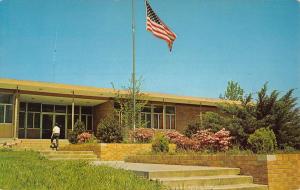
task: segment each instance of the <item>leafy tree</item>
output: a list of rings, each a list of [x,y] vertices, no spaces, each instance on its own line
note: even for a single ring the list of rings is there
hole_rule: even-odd
[[[141,79],[137,79],[135,83],[136,84],[135,91],[136,92],[133,91],[132,82],[126,87],[123,87],[123,90],[115,90],[115,95],[116,93],[115,100],[116,105],[114,111],[119,115],[121,123],[120,124],[122,127],[123,135],[124,139],[128,139],[128,136],[129,130],[133,128],[133,119],[135,119],[136,127],[136,128],[145,127],[146,123],[142,120],[140,118],[141,113],[146,104],[147,104],[146,95],[141,92]],[[134,93],[135,95],[136,102],[135,105],[135,115],[134,112]]]
[[[224,93],[224,97],[221,93],[220,98],[223,99],[239,101],[243,100],[244,91],[237,82],[232,81],[228,81],[227,87],[225,92]]]

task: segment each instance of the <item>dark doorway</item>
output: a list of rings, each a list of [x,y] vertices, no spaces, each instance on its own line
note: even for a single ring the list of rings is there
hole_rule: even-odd
[[[65,125],[66,127],[65,123],[65,119],[66,115],[55,115],[55,122],[59,125],[60,129],[60,139],[64,139],[65,137]]]
[[[53,123],[54,125],[53,120],[53,114],[43,114],[42,117],[42,138],[45,139],[49,139],[51,138]]]

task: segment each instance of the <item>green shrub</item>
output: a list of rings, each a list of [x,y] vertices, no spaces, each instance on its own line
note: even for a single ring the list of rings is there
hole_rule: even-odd
[[[81,121],[77,120],[75,124],[74,125],[74,130],[76,133],[78,135],[85,132],[86,130],[85,124]]]
[[[254,153],[269,153],[274,152],[277,146],[275,134],[274,134],[273,130],[271,130],[267,128],[259,128],[261,129],[257,129],[254,133],[249,136],[248,141],[250,147]]]
[[[68,135],[68,139],[71,144],[75,144],[79,142],[78,141],[77,136],[80,134],[84,133],[86,131],[85,124],[81,121],[77,120],[75,124],[74,125],[74,130],[69,132]]]
[[[152,151],[155,152],[169,152],[169,142],[168,138],[165,137],[164,134],[160,133],[157,133],[154,138],[154,139],[152,143]]]
[[[203,113],[202,118],[202,122],[201,119],[197,120],[195,123],[189,124],[187,128],[185,129],[184,134],[185,135],[190,138],[199,131],[202,130],[209,129],[213,132],[215,132],[219,131],[226,126],[227,126],[227,124],[224,118],[218,113],[207,111],[209,112]]]
[[[196,124],[188,124],[187,128],[184,130],[184,135],[190,138],[192,137],[192,135],[196,134],[199,129],[200,131],[200,127],[201,127],[199,123],[194,123]]]
[[[97,127],[97,136],[102,142],[109,143],[117,143],[122,142],[123,139],[122,134],[122,129],[117,119],[113,116],[109,116],[100,121],[100,122]]]
[[[68,139],[71,144],[76,144],[77,142],[77,133],[74,131],[70,131],[68,134]]]

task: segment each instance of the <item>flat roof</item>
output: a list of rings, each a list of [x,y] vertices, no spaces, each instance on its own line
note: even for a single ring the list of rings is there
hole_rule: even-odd
[[[61,84],[57,83],[43,82],[24,80],[9,79],[5,78],[0,78],[0,89],[5,90],[18,90],[22,94],[30,94],[38,96],[44,95],[45,96],[50,96],[54,97],[57,96],[69,98],[74,97],[78,99],[82,99],[99,100],[99,104],[101,101],[108,100],[114,98],[116,94],[116,90],[109,88],[102,88],[86,86],[73,85]],[[232,103],[235,101],[231,101],[214,98],[206,98],[186,96],[174,95],[170,94],[147,92],[143,92],[143,93],[148,101],[159,102],[172,103],[183,104],[200,105],[215,106],[220,103]],[[127,90],[117,90],[122,94],[128,94]]]

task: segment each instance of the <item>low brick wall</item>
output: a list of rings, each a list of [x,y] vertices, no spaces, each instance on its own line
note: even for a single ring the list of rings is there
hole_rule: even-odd
[[[275,156],[274,154],[274,159],[268,160],[267,166],[268,170],[268,183],[270,188],[268,189],[273,190],[288,190],[286,189],[293,190],[299,190],[300,188],[300,154],[276,154]]]
[[[59,149],[62,151],[93,151],[97,156],[99,159],[101,156],[101,148],[100,144],[71,144],[64,146]]]
[[[230,167],[241,168],[241,175],[249,175],[253,176],[254,183],[263,184],[269,185],[269,190],[296,190],[300,189],[300,154],[287,154],[265,155],[224,155],[196,155],[189,154],[187,155],[141,155],[131,156],[126,159],[126,161],[133,162],[138,162],[147,163],[189,165],[213,166],[218,167]]]
[[[151,144],[134,144],[112,143],[101,143],[99,144],[71,144],[64,147],[61,147],[60,150],[73,151],[94,151],[97,156],[100,160],[107,161],[122,161],[129,156],[151,152],[152,146]],[[177,145],[171,144],[169,146],[171,152],[175,152],[176,146]]]
[[[130,155],[134,155],[140,153],[146,153],[151,151],[151,144],[121,144],[117,143],[113,144],[109,144],[101,143],[101,154],[100,159],[109,161],[110,160],[124,160],[126,157]]]
[[[129,156],[139,154],[147,153],[151,152],[152,148],[152,145],[150,144],[120,144],[122,143],[109,144],[101,143],[101,154],[100,159],[109,161],[110,160],[120,160],[118,161],[124,160]],[[170,152],[175,152],[176,146],[177,145],[171,144],[169,145],[170,149]]]

